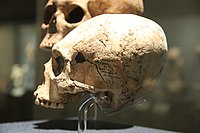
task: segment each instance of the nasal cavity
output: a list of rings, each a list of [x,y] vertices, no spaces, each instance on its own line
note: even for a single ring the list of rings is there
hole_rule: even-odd
[[[69,23],[76,23],[80,22],[83,18],[84,16],[84,12],[82,8],[78,6],[76,7],[70,12],[66,18],[66,21]]]

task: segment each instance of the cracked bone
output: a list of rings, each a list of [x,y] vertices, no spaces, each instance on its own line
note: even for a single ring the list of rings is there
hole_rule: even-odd
[[[146,93],[147,93],[154,88],[165,64],[167,49],[167,43],[164,31],[162,29],[157,23],[149,19],[135,15],[129,14],[105,14],[94,17],[83,23],[72,31],[59,42],[52,47],[52,59],[46,64],[50,65],[46,69],[44,75],[50,75],[45,79],[45,83],[35,91],[36,101],[40,98],[40,103],[36,103],[41,105],[43,100],[60,104],[70,102],[74,95],[80,95],[82,93],[89,93],[95,96],[103,112],[113,112],[135,103],[139,99]],[[64,94],[71,96],[70,100],[65,100]],[[51,99],[50,95],[55,95],[56,99]]]
[[[45,10],[44,21],[41,27],[44,33],[46,33],[41,43],[40,44],[40,48],[47,49],[51,49],[54,44],[55,44],[63,38],[72,30],[79,25],[85,21],[100,14],[117,13],[135,14],[140,15],[143,13],[143,1],[141,0],[89,0],[48,0],[47,5],[46,3]]]

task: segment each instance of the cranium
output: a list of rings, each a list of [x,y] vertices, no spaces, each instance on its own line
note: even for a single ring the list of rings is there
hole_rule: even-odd
[[[36,103],[47,107],[53,103],[61,104],[69,102],[72,99],[76,99],[75,94],[77,97],[80,93],[87,92],[95,96],[99,104],[103,111],[110,112],[115,111],[133,103],[145,93],[152,88],[159,77],[164,66],[167,49],[167,44],[165,35],[161,27],[151,20],[136,15],[126,14],[104,14],[93,18],[83,23],[72,31],[62,40],[53,46],[52,51],[52,59],[46,64],[45,79],[45,83],[38,87],[35,93],[36,99]]]
[[[59,41],[68,33],[80,24],[85,21],[91,18],[92,17],[102,14],[115,13],[131,13],[140,15],[143,11],[143,1],[141,0],[110,0],[49,0],[46,5],[45,8],[45,15],[44,22],[41,27],[46,34],[43,40],[40,45],[40,48],[49,49],[51,49],[53,45]]]

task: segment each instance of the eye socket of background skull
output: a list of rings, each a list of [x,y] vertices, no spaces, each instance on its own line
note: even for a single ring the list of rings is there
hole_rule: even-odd
[[[76,6],[68,15],[69,16],[65,16],[67,17],[65,18],[68,23],[77,23],[81,21],[83,19],[84,15],[85,14],[83,10],[80,6]]]

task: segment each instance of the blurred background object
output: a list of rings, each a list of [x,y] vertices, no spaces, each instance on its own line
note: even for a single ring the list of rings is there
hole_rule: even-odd
[[[158,86],[154,91],[147,95],[147,101],[136,107],[130,107],[110,116],[108,116],[98,111],[98,119],[108,121],[156,128],[182,132],[199,133],[200,131],[200,60],[199,56],[200,29],[200,1],[198,0],[144,0],[144,16],[153,20],[162,26],[165,31],[167,37],[169,48],[167,63]],[[43,64],[49,60],[51,53],[39,49],[39,45],[43,37],[40,28],[43,21],[44,7],[46,0],[33,0],[27,1],[23,0],[19,1],[2,0],[0,7],[0,73],[0,122],[22,121],[26,120],[47,119],[61,119],[71,117],[76,117],[78,108],[82,101],[78,103],[73,103],[67,104],[63,110],[48,109],[35,105],[34,102],[33,92],[39,84],[43,83],[43,74],[44,68]]]

